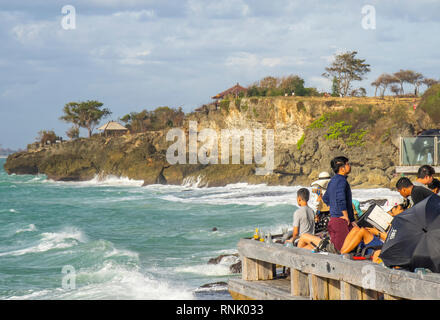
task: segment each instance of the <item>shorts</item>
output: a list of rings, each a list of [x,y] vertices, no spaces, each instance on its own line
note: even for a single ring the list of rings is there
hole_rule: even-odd
[[[347,221],[341,218],[335,217],[331,217],[328,224],[328,234],[329,232],[331,242],[332,242],[337,250],[340,251],[342,247],[346,237],[352,228],[352,227],[351,223],[347,225]]]
[[[383,241],[377,236],[374,236],[372,240],[369,243],[365,244],[362,240],[359,245],[361,250],[366,247],[380,246],[383,245]],[[366,250],[365,255],[370,255],[374,253],[374,249],[370,248]]]

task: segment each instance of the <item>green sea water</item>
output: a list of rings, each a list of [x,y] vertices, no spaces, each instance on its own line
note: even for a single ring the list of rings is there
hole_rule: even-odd
[[[204,284],[224,281],[240,275],[230,273],[229,266],[237,261],[234,257],[225,258],[219,265],[207,264],[208,260],[223,254],[236,253],[236,245],[240,238],[252,236],[255,226],[267,232],[276,233],[291,225],[297,187],[269,187],[262,185],[237,184],[216,188],[199,188],[195,185],[173,186],[156,185],[141,187],[142,182],[113,177],[85,182],[57,182],[48,180],[45,175],[7,175],[3,168],[5,158],[0,160],[0,299],[231,299],[224,286],[220,285],[207,289],[199,288]]]

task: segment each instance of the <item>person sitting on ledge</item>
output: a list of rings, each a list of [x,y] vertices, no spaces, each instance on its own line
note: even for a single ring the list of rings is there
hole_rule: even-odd
[[[361,227],[354,225],[345,239],[340,251],[335,248],[333,244],[326,239],[322,239],[314,235],[308,234],[303,234],[298,241],[298,248],[302,248],[312,250],[319,250],[331,253],[340,254],[346,254],[351,252],[356,249],[360,245],[362,249],[363,247],[381,246],[387,237],[387,233],[381,232],[375,228]],[[400,204],[393,207],[388,213],[394,217],[404,211],[405,207],[401,204]],[[380,250],[366,249],[366,255],[372,255],[373,262],[379,262],[378,257],[381,251]]]
[[[428,183],[428,187],[433,193],[438,194],[440,190],[440,180],[439,180],[435,178],[434,178],[432,182],[429,185]]]
[[[293,245],[296,245],[298,241],[300,236],[305,233],[313,234],[315,229],[315,215],[313,210],[308,205],[310,194],[309,190],[305,188],[302,188],[297,191],[297,202],[300,208],[294,212],[293,217],[293,230],[292,237],[284,243],[293,243]]]
[[[418,186],[427,188],[428,190],[428,185],[434,180],[433,175],[435,174],[435,170],[432,166],[428,165],[422,165],[418,170],[416,179],[413,183],[414,186]]]
[[[432,195],[433,193],[430,189],[423,187],[414,185],[407,177],[402,177],[397,181],[396,186],[397,190],[401,195],[402,197],[406,198],[410,197],[412,202],[412,206],[418,203],[428,197]]]

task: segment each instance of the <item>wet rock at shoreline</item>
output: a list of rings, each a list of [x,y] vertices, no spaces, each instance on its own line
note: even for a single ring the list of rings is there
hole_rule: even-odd
[[[225,254],[219,256],[215,258],[211,258],[208,262],[208,264],[224,264],[229,265],[229,268],[230,272],[234,274],[241,273],[242,268],[242,264],[238,254]]]

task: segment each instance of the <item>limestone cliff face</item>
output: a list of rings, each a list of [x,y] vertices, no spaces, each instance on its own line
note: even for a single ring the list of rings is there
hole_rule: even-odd
[[[349,157],[353,166],[350,181],[354,187],[391,187],[395,181],[394,166],[398,164],[398,141],[400,134],[413,134],[422,128],[433,126],[428,117],[420,110],[412,110],[413,99],[387,100],[368,98],[267,97],[234,99],[221,102],[218,108],[211,106],[187,115],[184,129],[186,136],[186,164],[170,164],[166,157],[167,151],[174,141],[166,141],[167,130],[107,138],[97,135],[88,140],[84,138],[26,152],[16,153],[8,157],[5,168],[8,173],[25,174],[45,173],[51,179],[64,181],[89,180],[97,176],[116,175],[144,181],[145,184],[195,184],[199,186],[217,186],[241,182],[275,185],[308,185],[323,170],[330,171],[329,164],[333,156],[342,155]],[[199,163],[189,164],[188,130],[190,121],[197,124],[197,131],[213,129],[220,138],[222,129],[235,129],[248,130],[261,129],[263,133],[270,129],[274,134],[274,173],[256,176],[256,170],[262,165],[243,163],[244,147],[242,142],[242,162],[233,165],[231,160],[226,164],[205,164]],[[341,131],[329,140],[328,134],[337,125],[341,126]],[[222,153],[220,141],[218,141],[219,157]],[[263,140],[263,155],[266,146]]]

